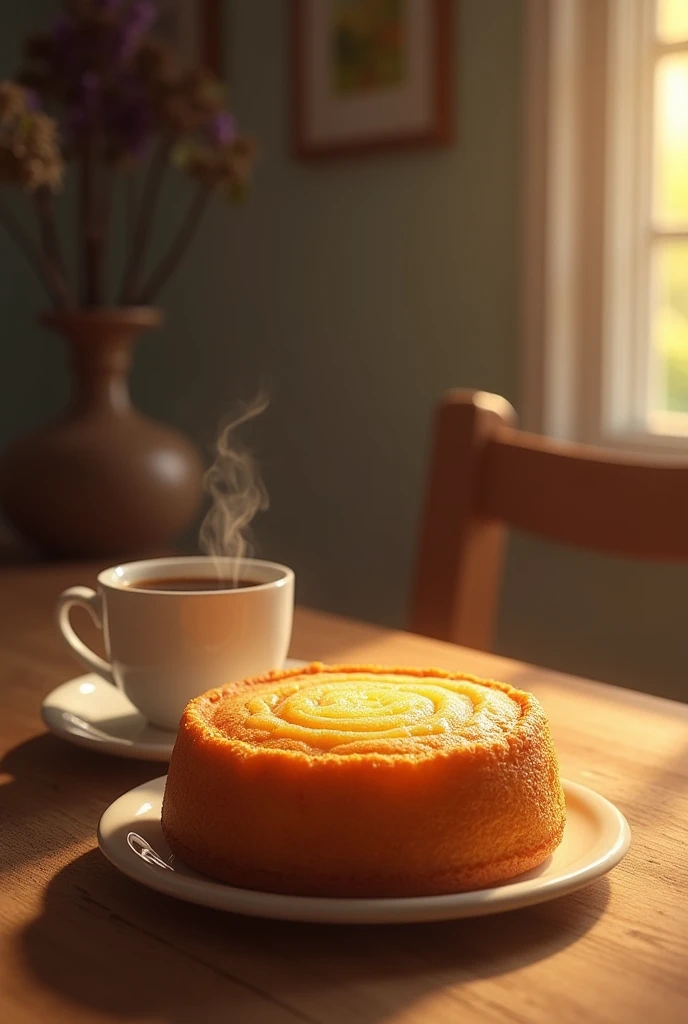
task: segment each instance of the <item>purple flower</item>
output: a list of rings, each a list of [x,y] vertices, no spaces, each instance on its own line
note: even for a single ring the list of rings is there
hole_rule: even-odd
[[[84,72],[80,79],[80,90],[83,105],[89,109],[94,109],[97,104],[100,97],[101,87],[99,76],[94,72]]]
[[[60,17],[54,25],[52,34],[60,64],[67,76],[77,74],[86,69],[96,70],[100,73],[111,71],[129,62],[143,38],[153,26],[159,15],[157,0],[94,0],[95,7],[110,15],[104,22],[95,24],[83,23],[70,16]]]
[[[32,89],[25,89],[26,107],[30,113],[39,113],[42,109],[42,105],[39,95]]]
[[[68,105],[66,124],[68,134],[72,141],[76,141],[95,124],[100,115],[102,96],[101,82],[98,76],[93,72],[84,72],[79,77],[72,102]]]
[[[74,34],[74,25],[71,19],[64,15],[58,18],[53,25],[52,34],[54,41],[60,45],[69,44]]]
[[[148,31],[156,21],[159,15],[157,0],[136,0],[130,6],[128,16],[131,22],[136,24],[143,31]]]
[[[153,114],[146,97],[138,84],[132,79],[115,94],[106,105],[104,113],[104,126],[106,135],[113,151],[119,154],[126,154],[135,158],[142,156],[154,127]]]
[[[155,0],[138,0],[129,6],[120,26],[121,40],[121,58],[125,60],[129,59],[135,51],[144,35],[150,31],[158,17],[159,12]]]
[[[214,115],[209,124],[208,132],[211,142],[217,146],[221,146],[230,144],[236,139],[237,133],[237,128],[236,121],[233,115],[226,111],[221,111]]]

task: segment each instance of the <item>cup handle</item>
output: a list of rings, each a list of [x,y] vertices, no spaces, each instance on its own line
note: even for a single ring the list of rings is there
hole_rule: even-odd
[[[78,637],[70,622],[70,611],[73,606],[77,605],[85,607],[98,627],[102,629],[102,600],[100,595],[90,588],[82,586],[75,586],[66,590],[59,596],[57,604],[57,622],[62,635],[76,656],[86,667],[114,685],[116,684],[111,665],[95,653]]]

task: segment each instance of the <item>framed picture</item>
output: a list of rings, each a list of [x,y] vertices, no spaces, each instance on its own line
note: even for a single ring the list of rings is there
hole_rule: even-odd
[[[224,43],[223,32],[224,27],[226,0],[165,0],[160,5],[160,14],[155,31],[173,45],[188,64],[205,68],[220,77],[225,77],[225,69],[223,57]]]
[[[295,155],[307,159],[418,145],[440,145],[451,141],[452,51],[452,10],[455,0],[291,0],[291,31],[292,147]]]

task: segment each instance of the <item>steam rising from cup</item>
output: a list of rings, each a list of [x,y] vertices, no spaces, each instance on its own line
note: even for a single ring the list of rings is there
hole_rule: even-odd
[[[268,407],[268,398],[260,393],[253,401],[241,405],[237,414],[221,430],[217,441],[215,461],[205,474],[204,487],[211,499],[211,505],[201,525],[199,543],[204,554],[217,558],[230,556],[236,558],[235,583],[238,578],[240,560],[253,554],[250,526],[257,512],[267,509],[270,502],[255,458],[236,436],[240,428],[260,415]]]

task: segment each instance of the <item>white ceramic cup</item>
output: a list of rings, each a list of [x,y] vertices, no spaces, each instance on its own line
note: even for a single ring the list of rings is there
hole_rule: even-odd
[[[215,686],[284,666],[293,628],[294,572],[281,564],[260,560],[192,556],[163,558],[128,563],[104,570],[98,577],[98,592],[83,586],[71,587],[60,595],[57,606],[58,627],[75,655],[86,667],[119,688],[153,725],[174,730],[189,699]],[[224,578],[255,581],[255,586],[223,590],[180,591],[137,589],[137,582],[154,579],[211,578]],[[103,630],[108,661],[95,654],[76,634],[70,622],[70,610],[75,604],[85,607]]]

